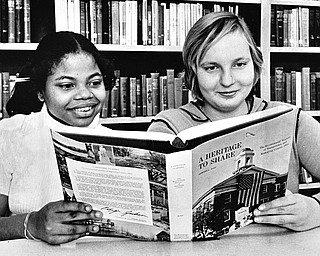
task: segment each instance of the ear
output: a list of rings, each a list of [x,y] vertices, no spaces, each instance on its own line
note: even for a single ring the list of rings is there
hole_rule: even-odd
[[[44,96],[42,92],[38,92],[37,94],[38,98],[41,102],[44,102]]]

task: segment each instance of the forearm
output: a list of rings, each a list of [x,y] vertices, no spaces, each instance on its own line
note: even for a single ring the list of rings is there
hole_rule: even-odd
[[[27,214],[18,214],[20,215],[16,215],[8,217],[0,217],[0,240],[8,240],[15,239],[24,238],[24,222],[26,215]]]

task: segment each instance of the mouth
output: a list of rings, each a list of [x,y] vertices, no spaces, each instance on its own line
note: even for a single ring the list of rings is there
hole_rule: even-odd
[[[74,108],[72,109],[76,112],[87,112],[91,111],[94,107],[95,106],[88,106],[86,107]]]
[[[231,97],[235,95],[236,95],[237,91],[230,91],[226,92],[219,92],[220,95],[227,97]]]

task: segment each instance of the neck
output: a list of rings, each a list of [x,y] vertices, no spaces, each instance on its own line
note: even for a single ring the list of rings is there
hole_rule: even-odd
[[[232,111],[220,111],[215,108],[207,103],[204,104],[202,108],[203,113],[212,121],[215,121],[230,118],[234,117],[248,114],[250,112],[250,108],[248,104],[244,100],[244,103],[236,109]]]

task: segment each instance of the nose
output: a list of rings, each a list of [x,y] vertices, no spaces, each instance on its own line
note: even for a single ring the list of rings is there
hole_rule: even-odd
[[[87,99],[93,97],[93,93],[91,92],[90,88],[89,88],[85,85],[80,85],[78,88],[78,89],[76,93],[76,99]]]
[[[232,73],[230,70],[224,70],[221,75],[220,79],[220,83],[224,86],[226,87],[231,86],[234,82],[233,74]]]

